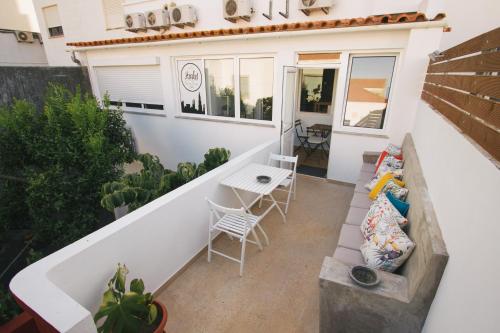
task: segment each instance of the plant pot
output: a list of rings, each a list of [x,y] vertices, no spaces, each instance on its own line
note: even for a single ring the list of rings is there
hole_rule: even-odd
[[[165,306],[161,303],[157,301],[153,301],[153,302],[157,307],[159,311],[159,315],[161,315],[161,320],[158,325],[153,332],[156,333],[163,333],[167,322],[168,317],[168,313]]]
[[[128,205],[124,205],[119,207],[114,208],[115,221],[122,217],[128,214],[128,209],[129,211]]]
[[[370,288],[375,286],[379,284],[380,280],[376,270],[365,266],[353,266],[349,272],[350,278],[357,284],[363,287]]]

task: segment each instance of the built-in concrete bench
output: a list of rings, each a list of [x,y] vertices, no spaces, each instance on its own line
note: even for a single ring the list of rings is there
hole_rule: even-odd
[[[404,180],[409,191],[407,201],[411,204],[408,214],[409,226],[406,231],[416,245],[412,254],[402,267],[394,273],[378,271],[382,281],[376,288],[368,289],[356,286],[347,274],[353,265],[365,265],[364,260],[359,249],[363,241],[360,226],[371,204],[368,193],[364,186],[373,176],[378,153],[364,153],[363,164],[345,223],[342,227],[337,247],[332,257],[325,257],[320,275],[320,332],[420,332],[438,287],[448,259],[446,248],[428,192],[411,135],[407,134],[403,142],[404,166]]]

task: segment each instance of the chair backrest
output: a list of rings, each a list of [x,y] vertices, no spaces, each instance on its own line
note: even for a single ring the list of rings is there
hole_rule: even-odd
[[[295,129],[297,136],[303,136],[304,134],[304,132],[301,121],[302,120],[298,119],[296,120],[295,121]]]
[[[268,165],[272,165],[273,161],[275,161],[287,163],[291,164],[291,168],[294,172],[295,174],[298,162],[298,156],[291,156],[281,155],[273,153],[270,153],[269,159],[268,161]]]

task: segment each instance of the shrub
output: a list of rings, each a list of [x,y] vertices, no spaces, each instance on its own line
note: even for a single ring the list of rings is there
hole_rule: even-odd
[[[36,240],[54,248],[61,247],[83,236],[101,226],[100,189],[104,183],[119,179],[123,173],[122,165],[133,160],[135,153],[131,133],[126,127],[121,110],[109,109],[109,103],[106,98],[102,106],[91,96],[81,94],[78,90],[74,93],[59,85],[50,85],[43,112],[38,113],[33,105],[23,101],[17,101],[9,108],[0,110],[0,174],[9,179],[15,178],[21,180],[16,182],[9,180],[7,185],[0,187],[0,198],[3,202],[7,195],[14,195],[18,209],[0,210],[1,217],[7,217],[9,221],[8,228],[19,228],[18,222],[29,220]]]
[[[3,289],[3,287],[0,287],[0,326],[7,322],[12,318],[21,312],[20,308],[17,305],[13,299],[8,291]]]

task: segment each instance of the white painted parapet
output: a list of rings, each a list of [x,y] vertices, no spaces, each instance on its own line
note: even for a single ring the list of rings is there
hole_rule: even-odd
[[[29,266],[17,274],[10,283],[10,289],[15,296],[57,330],[61,332],[84,333],[97,331],[92,317],[99,305],[108,280],[113,275],[117,263],[125,263],[130,271],[130,279],[138,277],[144,279],[146,290],[156,291],[195,256],[207,245],[208,213],[205,196],[226,206],[240,207],[232,191],[220,185],[220,181],[251,162],[266,163],[270,152],[279,152],[279,141],[270,141],[254,148],[212,171],[167,194],[114,222]]]

